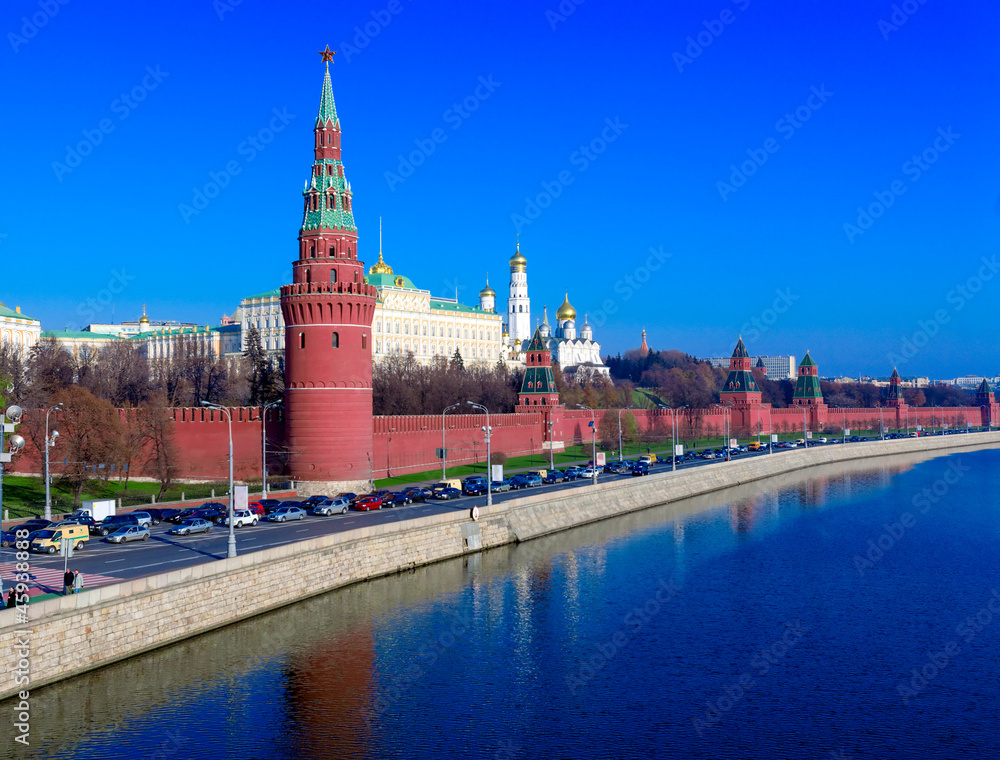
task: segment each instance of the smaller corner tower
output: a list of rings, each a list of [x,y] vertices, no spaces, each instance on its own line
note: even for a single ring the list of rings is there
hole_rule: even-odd
[[[890,407],[897,408],[905,406],[905,402],[902,390],[901,378],[895,367],[890,378],[889,385],[885,394],[885,406]]]
[[[813,406],[823,404],[823,397],[818,376],[818,367],[807,349],[806,355],[799,364],[798,373],[793,399],[793,406]]]
[[[976,392],[976,402],[982,411],[982,424],[985,428],[1000,424],[1000,404],[997,403],[995,395],[985,377]]]
[[[524,346],[526,368],[519,396],[518,411],[538,411],[538,406],[551,407],[558,406],[560,402],[551,367],[552,361],[551,353],[540,333],[540,327],[536,329],[531,341]]]

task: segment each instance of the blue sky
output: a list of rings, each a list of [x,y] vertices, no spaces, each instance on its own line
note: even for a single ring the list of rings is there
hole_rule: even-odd
[[[823,375],[891,372],[937,376],[999,372],[997,232],[1000,225],[1000,142],[997,138],[1000,11],[993,5],[959,1],[818,3],[715,0],[675,4],[558,0],[449,7],[412,1],[272,4],[256,0],[151,4],[11,0],[3,11],[3,210],[0,216],[1,299],[57,328],[138,317],[145,302],[152,317],[215,324],[245,296],[289,281],[323,70],[317,50],[338,49],[332,76],[364,261],[377,258],[379,216],[383,217],[386,260],[422,287],[472,303],[487,275],[502,296],[518,229],[527,259],[533,311],[560,305],[565,289],[581,316],[588,312],[606,354],[635,347],[645,326],[652,347],[705,355],[728,354],[741,331],[752,353],[801,355],[809,348]],[[196,214],[182,212],[214,178],[226,185]],[[400,166],[416,152],[417,167]]]

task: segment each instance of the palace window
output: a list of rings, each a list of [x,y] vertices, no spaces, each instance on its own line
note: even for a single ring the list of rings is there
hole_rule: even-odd
[[[332,348],[339,348],[339,332],[332,332]]]
[[[335,269],[331,269],[330,272],[330,282],[332,283],[336,283],[337,281],[337,272]]]

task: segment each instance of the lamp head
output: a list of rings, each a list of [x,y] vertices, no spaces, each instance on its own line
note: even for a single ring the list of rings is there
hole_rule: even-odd
[[[22,417],[23,411],[18,405],[11,405],[6,409],[5,414],[7,419],[14,423],[18,423]]]
[[[15,452],[19,451],[23,448],[25,444],[25,439],[21,436],[16,434],[11,436],[9,440],[9,444],[11,452]]]
[[[57,430],[52,430],[50,436],[52,441],[54,441],[60,437],[59,431]]]

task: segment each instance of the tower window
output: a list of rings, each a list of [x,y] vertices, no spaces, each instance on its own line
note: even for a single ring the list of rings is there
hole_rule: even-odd
[[[330,272],[330,282],[332,283],[336,283],[337,281],[337,272],[335,269],[331,269]]]
[[[316,253],[315,246],[314,244],[310,246],[310,257],[312,258],[316,258]]]
[[[354,272],[354,281],[356,284],[359,280],[358,272],[356,269]]]
[[[332,348],[339,348],[339,336],[338,332],[332,332]]]
[[[363,333],[361,337],[361,346],[363,350],[367,350],[367,334]]]
[[[299,343],[300,349],[304,349],[305,347],[305,333],[300,331],[299,336]]]
[[[329,257],[334,257],[335,255],[335,248],[333,245],[329,246]]]

